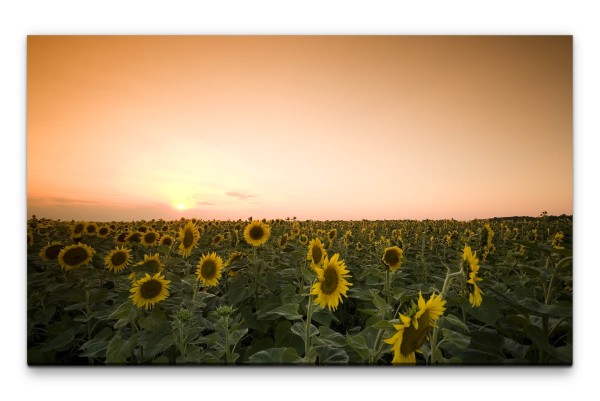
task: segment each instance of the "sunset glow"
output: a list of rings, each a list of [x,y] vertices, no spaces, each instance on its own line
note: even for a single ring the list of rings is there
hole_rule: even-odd
[[[285,218],[295,216],[299,219],[469,219],[505,216],[573,213],[572,38],[568,36],[32,36],[28,37],[27,128],[27,168],[28,216],[102,221],[190,217],[205,219]]]

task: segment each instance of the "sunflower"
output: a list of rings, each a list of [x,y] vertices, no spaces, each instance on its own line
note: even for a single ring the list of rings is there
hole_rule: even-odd
[[[222,259],[213,252],[209,254],[205,255],[203,254],[197,266],[196,274],[197,276],[197,280],[201,280],[204,286],[216,286],[218,283],[218,281],[221,277],[221,271],[223,267],[223,263]]]
[[[87,225],[83,222],[77,222],[73,227],[72,225],[71,234],[72,236],[76,236],[81,234],[83,233],[86,226]]]
[[[330,242],[334,240],[336,238],[337,234],[337,230],[334,228],[330,230],[329,231],[327,235],[328,239]]]
[[[552,240],[551,245],[553,249],[564,249],[564,248],[561,244],[564,238],[564,234],[561,232],[557,232],[554,236]]]
[[[182,256],[187,257],[191,254],[194,248],[196,247],[200,237],[200,233],[196,225],[192,221],[188,221],[186,225],[180,228],[179,233],[179,239],[180,243],[178,251]]]
[[[169,247],[173,244],[174,240],[170,235],[166,234],[160,238],[159,245],[169,246]]]
[[[88,264],[91,260],[95,252],[91,247],[85,244],[77,243],[79,244],[64,247],[58,254],[58,260],[61,266],[66,270],[71,270],[76,269],[84,265]]]
[[[399,324],[393,324],[396,331],[392,337],[384,340],[387,344],[391,344],[394,355],[392,362],[394,364],[416,364],[416,359],[415,352],[420,352],[421,347],[430,333],[431,329],[435,327],[436,322],[446,309],[444,306],[446,301],[442,300],[442,296],[433,294],[426,303],[420,291],[418,303],[418,310],[414,309],[408,316],[401,314],[399,316]]]
[[[317,274],[317,280],[313,286],[310,295],[318,295],[313,302],[323,307],[327,306],[331,310],[336,310],[339,304],[342,300],[342,295],[345,296],[348,289],[352,284],[345,279],[351,277],[347,269],[343,260],[339,260],[339,254],[335,253],[330,260],[325,256],[323,268],[315,267],[315,271]]]
[[[305,245],[308,243],[308,238],[305,234],[301,234],[299,237],[299,240],[300,244]]]
[[[127,243],[127,237],[129,234],[126,230],[125,232],[119,233],[114,239],[117,244],[123,244]]]
[[[110,229],[109,227],[104,225],[104,226],[99,227],[98,232],[98,237],[103,238],[107,238],[110,233]]]
[[[133,281],[130,291],[132,293],[130,296],[134,305],[140,308],[150,309],[159,302],[165,300],[169,295],[169,287],[170,281],[165,279],[166,278],[157,272],[153,277],[146,273],[144,277],[138,280]]]
[[[358,251],[362,251],[363,247],[362,243],[360,242],[359,241],[356,245],[356,250]]]
[[[228,269],[228,273],[229,277],[233,277],[237,276],[238,271],[242,268],[241,266],[231,267],[231,265],[245,257],[245,254],[241,252],[235,251],[237,252],[233,252],[223,266],[224,269]]]
[[[31,232],[29,231],[27,231],[27,246],[31,246],[33,243],[33,236]]]
[[[257,247],[263,244],[269,239],[270,233],[270,227],[261,221],[259,220],[254,220],[247,225],[244,230],[244,238],[246,242],[253,246]]]
[[[60,252],[64,245],[59,242],[53,242],[43,247],[39,254],[40,258],[46,262],[57,259]]]
[[[117,273],[125,269],[131,260],[130,250],[125,248],[121,248],[117,247],[117,248],[111,251],[104,259],[106,267],[111,271]]]
[[[140,267],[144,271],[157,272],[161,272],[163,269],[163,265],[159,258],[159,254],[155,253],[154,255],[144,255],[144,259],[140,262],[135,265]]]
[[[473,307],[477,307],[481,305],[482,301],[482,295],[483,293],[477,284],[477,282],[483,281],[477,275],[480,268],[479,264],[479,260],[476,255],[469,246],[465,244],[463,255],[463,270],[464,274],[469,276],[469,280],[467,280],[467,284],[469,291],[469,301]]]
[[[140,232],[135,231],[130,233],[129,233],[126,238],[126,242],[129,243],[140,243],[142,239],[142,233]]]
[[[223,237],[219,234],[218,234],[213,238],[212,243],[213,246],[218,246],[221,242],[223,239]]]
[[[476,255],[476,251],[474,254],[470,246],[465,244],[465,246],[463,252],[463,270],[464,268],[466,273],[468,268],[469,269],[474,272],[477,272],[479,269],[479,260]]]
[[[288,240],[288,235],[284,233],[280,238],[279,245],[280,248],[285,248],[286,245]]]
[[[97,234],[98,230],[98,225],[94,222],[87,222],[85,226],[84,232],[86,235],[93,236]]]
[[[147,246],[145,247],[155,246],[159,238],[159,234],[155,231],[147,230],[147,231],[142,233],[141,236],[141,241],[142,245]]]
[[[403,250],[396,246],[385,248],[383,255],[382,260],[387,267],[393,272],[397,270],[401,265],[403,258]]]
[[[483,293],[476,283],[483,280],[477,276],[477,272],[473,271],[469,273],[469,279],[467,282],[469,289],[469,300],[470,304],[474,307],[479,307],[482,302],[482,295]]]
[[[321,265],[323,261],[327,256],[327,254],[325,250],[324,245],[319,238],[311,240],[308,246],[307,260],[311,261],[311,267],[317,267]]]

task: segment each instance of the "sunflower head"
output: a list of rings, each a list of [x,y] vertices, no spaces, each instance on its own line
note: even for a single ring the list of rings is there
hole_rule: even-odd
[[[336,237],[337,235],[337,231],[334,227],[333,229],[329,230],[327,234],[328,239],[329,241],[333,241]]]
[[[305,234],[301,234],[298,239],[301,245],[306,245],[308,242],[308,238]]]
[[[395,332],[393,336],[384,340],[386,343],[391,344],[394,355],[392,363],[397,364],[416,364],[415,352],[419,351],[432,329],[436,326],[436,322],[445,310],[445,306],[446,301],[442,300],[442,296],[433,294],[426,303],[421,293],[419,293],[418,308],[413,308],[408,315],[399,314],[399,320],[400,324],[394,324]]]
[[[47,245],[41,250],[39,255],[41,259],[47,262],[54,260],[57,260],[58,256],[64,245],[59,242],[53,242]]]
[[[327,254],[325,250],[324,245],[319,238],[314,238],[316,239],[311,240],[308,246],[307,260],[311,261],[311,268],[322,266],[321,265],[327,256]]]
[[[118,244],[123,244],[127,243],[127,238],[129,234],[127,231],[119,233],[116,237],[115,235],[114,241]]]
[[[160,245],[166,246],[170,246],[169,247],[173,244],[174,240],[170,235],[166,234],[162,236],[161,237],[159,241]]]
[[[129,243],[133,244],[136,243],[140,243],[142,240],[142,233],[137,231],[133,231],[126,236],[126,242]]]
[[[178,250],[182,256],[187,257],[191,254],[193,250],[197,245],[200,238],[200,233],[198,228],[192,221],[188,221],[186,225],[180,228],[179,233],[179,242],[180,242]]]
[[[283,234],[280,238],[279,243],[279,247],[281,248],[285,248],[286,245],[288,240],[288,236],[287,234]]]
[[[85,244],[79,243],[78,244],[67,246],[60,251],[58,256],[58,260],[63,269],[68,270],[72,270],[88,264],[91,260],[95,252],[91,247]]]
[[[221,270],[222,272],[223,264],[222,259],[213,252],[209,254],[205,255],[203,254],[197,266],[196,272],[197,280],[201,280],[204,286],[216,286],[218,282],[222,275]]]
[[[361,242],[358,242],[356,245],[356,249],[357,251],[361,251],[363,250],[363,246]]]
[[[97,234],[99,238],[106,238],[109,236],[110,232],[110,230],[108,226],[104,225],[98,228],[98,232]]]
[[[314,267],[317,274],[317,280],[313,286],[310,295],[316,295],[314,302],[322,307],[327,307],[331,310],[336,310],[339,304],[342,300],[342,296],[346,296],[346,292],[348,291],[348,287],[352,285],[345,279],[350,277],[349,272],[346,268],[344,261],[339,259],[339,254],[335,253],[330,260],[325,256],[322,268]]]
[[[478,272],[479,268],[479,260],[476,255],[476,253],[472,252],[470,245],[465,244],[462,257],[463,263],[463,270],[466,274],[470,271]]]
[[[98,231],[98,225],[94,222],[88,222],[85,226],[84,233],[87,235],[92,236],[97,235]]]
[[[144,277],[139,280],[135,279],[132,284],[130,299],[131,297],[133,304],[139,308],[144,308],[147,310],[153,308],[157,303],[166,299],[169,295],[170,281],[165,279],[165,277],[158,273],[151,277],[147,272]]]
[[[469,280],[467,280],[467,284],[469,292],[469,300],[470,304],[474,307],[479,307],[482,302],[482,295],[483,293],[477,284],[484,279],[477,277],[477,271],[473,271],[469,273]]]
[[[117,273],[125,269],[130,262],[132,257],[129,249],[116,247],[117,248],[108,253],[104,260],[106,267],[111,271]]]
[[[266,243],[269,238],[270,234],[270,227],[266,224],[260,220],[254,220],[247,225],[244,230],[244,238],[250,245],[258,247]]]
[[[147,230],[141,234],[141,244],[147,247],[153,246],[157,243],[159,238],[159,234],[155,231],[151,230]]]
[[[137,267],[133,270],[149,273],[153,273],[162,272],[164,266],[160,260],[158,252],[153,255],[144,255],[144,259],[135,265]]]
[[[76,235],[81,234],[83,233],[86,226],[87,225],[83,222],[77,222],[72,226],[71,231],[72,235]]]
[[[403,260],[403,250],[396,246],[385,248],[382,258],[383,263],[393,272],[397,270],[400,267]]]

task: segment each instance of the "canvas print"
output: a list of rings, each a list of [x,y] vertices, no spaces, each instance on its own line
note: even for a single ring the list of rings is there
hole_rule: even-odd
[[[571,365],[573,341],[573,218],[572,36],[49,36],[37,35],[27,38],[27,363],[31,366],[111,365],[378,366],[392,369],[439,365]]]

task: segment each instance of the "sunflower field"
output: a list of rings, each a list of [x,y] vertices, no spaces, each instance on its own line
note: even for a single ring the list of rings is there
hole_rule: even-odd
[[[196,220],[112,222],[64,221],[32,218],[28,221],[27,264],[27,357],[29,365],[371,365],[572,365],[572,216],[539,216],[466,221],[447,220],[349,221],[299,221],[295,219],[219,221]]]

